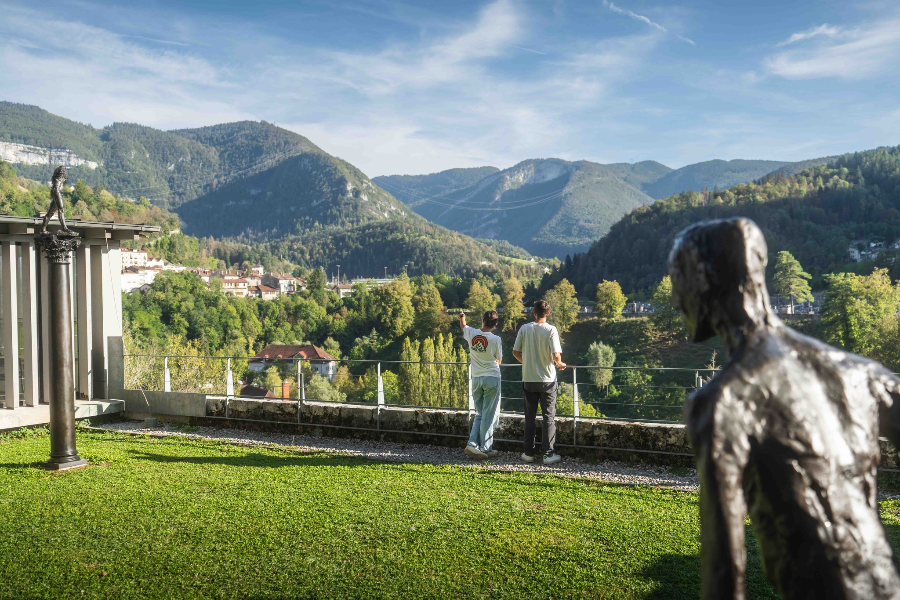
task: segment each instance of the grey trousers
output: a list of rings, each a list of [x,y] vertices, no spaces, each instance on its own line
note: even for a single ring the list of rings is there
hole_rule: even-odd
[[[525,423],[524,427],[524,452],[528,455],[535,455],[536,416],[538,405],[540,404],[542,415],[542,447],[545,454],[555,451],[556,433],[555,417],[558,382],[523,382]]]

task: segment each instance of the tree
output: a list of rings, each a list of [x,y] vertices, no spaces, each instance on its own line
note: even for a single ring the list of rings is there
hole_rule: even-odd
[[[264,382],[266,389],[273,391],[276,395],[280,396],[282,379],[279,374],[277,366],[269,366],[265,371],[265,378]]]
[[[567,332],[576,322],[579,309],[575,288],[567,279],[563,279],[553,288],[545,293],[544,299],[550,304],[550,315],[548,319],[549,323],[557,327],[560,332]]]
[[[620,317],[627,300],[618,282],[605,280],[597,285],[594,308],[595,311],[600,318],[609,319],[614,319]]]
[[[324,351],[336,358],[340,358],[341,356],[340,346],[338,342],[331,337],[329,337],[324,340],[322,347]]]
[[[311,291],[317,291],[324,290],[327,278],[325,271],[319,268],[310,271],[306,279],[307,288]]]
[[[616,357],[614,350],[609,346],[599,341],[590,344],[586,356],[586,361],[588,365],[596,367],[608,367],[606,368],[598,368],[590,370],[590,377],[592,382],[599,387],[605,387],[611,382],[613,374],[611,367],[614,365]]]
[[[799,262],[787,251],[782,251],[777,254],[774,276],[774,288],[777,294],[790,297],[791,305],[791,314],[793,314],[795,298],[799,302],[811,301],[813,298],[808,281],[812,276],[805,272]]]
[[[676,336],[684,334],[684,325],[682,316],[679,310],[674,307],[672,297],[672,285],[670,277],[666,275],[655,288],[651,301],[654,311],[651,317],[651,321],[658,331],[666,335]]]
[[[306,383],[306,397],[315,400],[337,402],[343,402],[346,398],[346,394],[338,390],[324,377],[316,373],[309,378]]]
[[[496,302],[494,296],[488,288],[477,280],[473,280],[469,293],[465,302],[465,306],[476,313],[479,318],[487,311],[496,309]]]
[[[422,287],[415,299],[415,314],[413,327],[419,337],[427,337],[448,332],[449,328],[449,319],[437,288],[433,285]]]
[[[374,289],[372,293],[372,307],[373,317],[377,330],[382,336],[386,336],[391,340],[397,339],[410,329],[414,318],[414,310],[412,304],[412,291],[407,277],[400,277],[392,282]]]
[[[524,292],[520,281],[514,277],[504,281],[502,286],[501,295],[502,319],[502,331],[506,331],[515,330],[520,322],[524,319],[524,306],[523,302]]]
[[[892,284],[887,269],[877,269],[870,275],[864,276],[848,273],[825,276],[828,287],[825,294],[821,315],[822,330],[825,341],[842,347],[854,353],[870,356],[878,345],[884,345],[885,341],[878,339],[879,331],[885,331],[884,321],[895,315],[900,307],[900,289]]]

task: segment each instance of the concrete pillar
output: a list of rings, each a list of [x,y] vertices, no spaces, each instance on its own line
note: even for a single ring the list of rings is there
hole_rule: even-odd
[[[91,303],[93,338],[92,347],[93,394],[95,398],[108,398],[109,365],[107,351],[109,337],[122,337],[121,290],[121,254],[117,241],[115,245],[95,245],[92,249],[90,258],[91,270]]]
[[[89,399],[93,397],[93,367],[92,292],[91,246],[84,244],[76,249],[75,258],[77,276],[76,280],[77,316],[78,373],[76,375],[76,388],[81,395]]]
[[[50,389],[51,381],[47,375],[50,362],[50,333],[48,324],[50,320],[49,271],[49,266],[46,260],[41,260],[38,255],[40,287],[40,304],[41,324],[40,333],[41,349],[40,353],[41,363],[40,389],[42,403],[49,404],[51,393]]]
[[[38,406],[40,396],[38,318],[38,296],[37,279],[38,271],[37,266],[39,257],[36,253],[34,242],[23,242],[21,246],[22,256],[22,306],[24,365],[24,401],[26,406]]]
[[[18,263],[15,242],[5,241],[0,243],[0,262],[2,262],[2,291],[0,291],[0,303],[2,303],[2,330],[0,334],[4,350],[4,368],[5,382],[4,387],[6,407],[12,409],[17,409],[19,405],[19,347],[18,324],[18,286],[17,273]]]

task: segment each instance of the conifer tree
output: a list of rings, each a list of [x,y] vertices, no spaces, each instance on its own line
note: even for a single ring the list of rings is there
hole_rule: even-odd
[[[795,300],[802,302],[812,300],[813,298],[808,281],[812,276],[805,272],[799,262],[787,251],[780,251],[776,258],[774,278],[774,286],[776,293],[790,297],[791,314],[793,314]]]

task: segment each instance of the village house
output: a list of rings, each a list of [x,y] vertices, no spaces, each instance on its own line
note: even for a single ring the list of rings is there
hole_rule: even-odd
[[[338,294],[341,299],[351,296],[353,292],[353,286],[349,284],[333,284],[328,287],[328,290]]]
[[[297,278],[289,274],[279,273],[269,273],[262,276],[262,283],[276,289],[281,293],[286,294],[294,293],[306,288],[301,285]]]
[[[156,278],[162,271],[162,267],[134,266],[130,266],[123,269],[121,273],[121,288],[122,292],[130,292],[138,290],[143,291],[149,288]]]
[[[248,287],[248,294],[250,297],[254,297],[266,300],[272,300],[276,299],[280,292],[276,289],[263,284],[256,285],[252,285]]]
[[[300,345],[291,345],[269,344],[258,353],[249,362],[249,369],[256,372],[264,371],[273,361],[306,362],[312,370],[330,381],[334,379],[338,367],[337,359],[318,347],[310,344]]]
[[[265,271],[264,267],[261,265],[256,265],[251,267],[250,274],[254,275],[255,276],[261,277],[264,275]]]
[[[248,297],[248,283],[246,279],[239,277],[222,277],[221,279],[224,293],[240,297]]]
[[[121,248],[122,269],[133,266],[138,267],[146,266],[147,264],[148,255],[146,251],[127,248]]]

